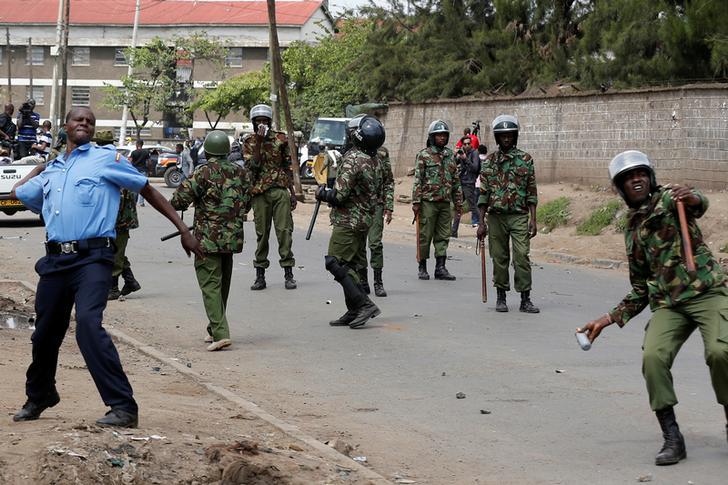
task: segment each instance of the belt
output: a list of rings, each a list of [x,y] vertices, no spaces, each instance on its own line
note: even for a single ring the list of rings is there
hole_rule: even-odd
[[[90,249],[95,249],[109,247],[109,248],[113,247],[114,239],[109,237],[101,237],[82,240],[77,240],[64,242],[48,241],[45,244],[47,254],[75,254],[81,251],[86,251]]]

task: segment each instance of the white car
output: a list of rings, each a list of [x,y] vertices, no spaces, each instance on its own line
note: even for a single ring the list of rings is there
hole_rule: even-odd
[[[29,210],[20,200],[10,198],[9,195],[14,185],[33,170],[38,164],[33,163],[29,164],[0,165],[0,211],[8,215],[12,215],[19,211]]]

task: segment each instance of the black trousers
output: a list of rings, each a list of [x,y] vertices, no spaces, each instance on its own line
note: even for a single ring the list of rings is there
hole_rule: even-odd
[[[26,373],[26,394],[30,401],[41,401],[56,390],[55,381],[59,350],[69,325],[72,306],[76,305],[76,339],[84,360],[104,403],[109,407],[137,414],[138,410],[131,386],[123,370],[118,353],[111,339],[102,326],[102,319],[111,283],[111,274],[114,257],[114,248],[100,248],[74,254],[48,255],[38,261],[36,270],[40,276],[36,296],[36,328],[32,336],[32,361]]]

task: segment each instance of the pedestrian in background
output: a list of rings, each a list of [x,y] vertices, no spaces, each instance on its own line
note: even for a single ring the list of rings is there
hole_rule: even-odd
[[[33,146],[37,141],[37,132],[40,122],[40,115],[34,109],[36,104],[34,99],[29,99],[22,104],[19,110],[17,120],[17,150],[16,159],[24,158],[33,154]]]
[[[114,344],[101,324],[111,282],[111,274],[114,258],[114,226],[118,209],[120,189],[125,188],[145,195],[153,207],[174,223],[181,234],[181,243],[186,252],[202,255],[199,244],[164,197],[149,185],[146,178],[136,170],[112,147],[93,146],[90,142],[94,135],[96,119],[92,111],[84,107],[72,109],[66,117],[67,147],[65,152],[50,162],[38,176],[18,182],[10,194],[36,213],[42,212],[47,234],[46,255],[38,261],[35,268],[40,276],[35,299],[36,327],[32,335],[32,361],[26,373],[26,404],[13,416],[14,421],[37,420],[44,410],[60,403],[55,381],[59,350],[70,322],[71,312],[75,304],[76,328],[75,337],[87,367],[105,404],[112,409],[95,423],[101,426],[134,427],[138,426],[138,406]]]
[[[491,153],[482,164],[480,178],[480,195],[478,203],[480,212],[480,223],[477,233],[478,239],[483,239],[487,234],[490,253],[493,263],[493,277],[497,293],[496,312],[508,312],[506,294],[510,287],[509,268],[512,246],[514,273],[514,287],[521,295],[520,312],[539,313],[539,309],[530,300],[532,281],[530,258],[530,241],[537,233],[536,209],[537,203],[537,190],[534,166],[532,158],[529,154],[517,148],[519,126],[516,118],[509,115],[502,115],[495,118],[492,124],[495,141],[499,148],[497,152]]]
[[[725,274],[708,247],[696,222],[708,209],[708,199],[698,190],[679,185],[658,186],[652,163],[644,153],[634,150],[619,153],[609,164],[609,175],[615,188],[628,206],[625,237],[632,290],[618,305],[602,317],[579,328],[576,332],[587,332],[590,341],[594,341],[606,326],[616,323],[621,327],[638,314],[649,304],[652,316],[645,330],[642,370],[648,391],[650,404],[662,430],[664,443],[655,460],[656,465],[669,465],[677,463],[686,457],[685,441],[676,420],[674,407],[678,402],[674,389],[671,368],[679,350],[696,328],[700,331],[704,345],[704,358],[710,370],[711,381],[718,403],[722,405],[728,422],[728,291]],[[694,251],[695,272],[689,271],[684,256],[687,241],[682,241],[676,202],[684,203],[688,226],[689,242]]]
[[[136,141],[136,149],[130,153],[130,160],[132,164],[138,171],[148,177],[147,166],[150,156],[149,151],[143,148],[144,143],[141,139]],[[139,193],[137,202],[140,206],[144,206],[144,199]]]
[[[454,159],[453,152],[447,147],[450,131],[447,123],[441,120],[434,120],[428,129],[427,147],[419,152],[416,157],[412,201],[412,210],[420,226],[419,253],[421,258],[419,262],[418,279],[429,280],[426,263],[430,253],[430,244],[434,245],[436,258],[435,279],[442,280],[453,280],[457,278],[450,274],[446,267],[447,250],[451,233],[451,202],[455,207],[455,212],[458,217],[462,214],[462,193],[457,164]]]
[[[479,215],[477,205],[478,194],[475,187],[480,171],[481,162],[477,151],[471,145],[471,139],[464,135],[460,140],[461,147],[456,151],[456,160],[459,170],[459,174],[464,201],[468,203],[468,208],[471,213],[471,223],[473,227],[477,227],[479,220]],[[458,231],[461,217],[456,214],[453,219],[453,223],[451,231],[451,237],[458,237]]]
[[[203,145],[208,163],[201,166],[175,190],[171,200],[172,206],[178,210],[185,210],[194,203],[194,232],[205,254],[196,256],[194,266],[208,320],[206,342],[208,351],[219,351],[232,344],[226,310],[233,268],[233,254],[242,252],[244,242],[243,217],[250,200],[250,184],[247,173],[238,165],[227,160],[230,149],[229,139],[223,131],[215,130],[208,134]]]

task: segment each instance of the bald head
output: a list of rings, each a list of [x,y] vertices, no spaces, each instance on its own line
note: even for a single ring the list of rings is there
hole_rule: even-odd
[[[8,115],[12,115],[14,112],[14,105],[11,103],[9,103],[4,105],[4,113]]]

